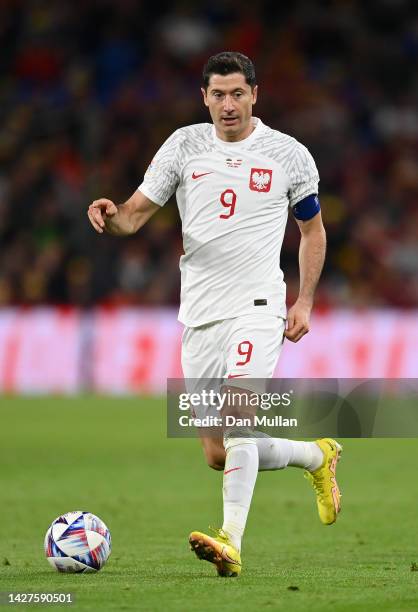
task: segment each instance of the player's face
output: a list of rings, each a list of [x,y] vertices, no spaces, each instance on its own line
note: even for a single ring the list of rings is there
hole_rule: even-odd
[[[235,73],[224,76],[213,74],[210,78],[207,90],[201,88],[205,105],[209,108],[210,115],[215,126],[218,137],[227,141],[238,141],[247,137],[251,132],[253,128],[251,121],[252,113],[252,107],[255,103],[257,98],[257,85],[252,89],[246,82],[244,75],[240,73]]]

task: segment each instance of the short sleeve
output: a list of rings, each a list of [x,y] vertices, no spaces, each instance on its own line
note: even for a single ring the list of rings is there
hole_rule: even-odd
[[[158,151],[151,162],[144,176],[144,180],[138,188],[141,192],[153,202],[162,207],[176,190],[180,179],[180,168],[179,159],[180,147],[182,140],[182,135],[181,130],[176,130],[164,143]]]
[[[307,148],[298,142],[294,152],[292,162],[289,168],[289,172],[291,185],[288,193],[290,206],[292,207],[299,201],[312,194],[318,194],[319,174],[313,158]]]

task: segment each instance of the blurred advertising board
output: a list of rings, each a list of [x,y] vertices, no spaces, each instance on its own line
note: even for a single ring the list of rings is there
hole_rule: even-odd
[[[176,321],[177,311],[173,309],[113,308],[98,308],[87,312],[71,308],[45,308],[0,309],[0,393],[40,394],[45,393],[68,394],[87,392],[119,394],[151,393],[166,393],[166,378],[180,378],[182,374],[180,358],[182,326]],[[340,310],[315,315],[312,319],[311,332],[296,344],[285,342],[276,373],[277,377],[298,378],[416,378],[418,374],[418,311],[378,310],[351,311]]]

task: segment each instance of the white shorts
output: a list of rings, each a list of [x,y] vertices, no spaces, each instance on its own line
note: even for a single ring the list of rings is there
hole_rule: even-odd
[[[273,315],[260,313],[244,315],[235,318],[218,321],[194,328],[186,327],[183,334],[182,345],[182,367],[188,393],[200,392],[204,389],[213,388],[213,378],[217,385],[226,384],[261,393],[265,390],[264,380],[272,378],[282,348],[286,323],[284,319]],[[200,418],[209,412],[203,409],[195,409],[196,416]]]

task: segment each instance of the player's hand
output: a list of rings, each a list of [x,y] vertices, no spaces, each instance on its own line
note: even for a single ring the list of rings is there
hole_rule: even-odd
[[[106,219],[113,217],[117,214],[118,210],[115,204],[110,200],[105,198],[101,198],[96,200],[89,206],[88,211],[88,216],[91,223],[95,230],[99,233],[103,233],[105,226]]]
[[[295,304],[290,308],[288,312],[286,329],[284,334],[287,339],[293,342],[298,342],[305,334],[309,332],[309,327],[310,315],[312,307],[311,305],[297,300]]]

